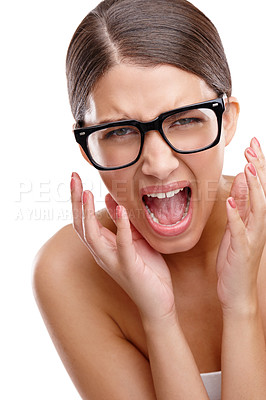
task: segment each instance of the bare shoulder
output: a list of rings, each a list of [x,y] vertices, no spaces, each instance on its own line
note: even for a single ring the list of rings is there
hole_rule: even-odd
[[[47,328],[64,365],[82,398],[102,400],[109,398],[118,400],[128,398],[128,394],[132,393],[132,399],[155,399],[149,363],[140,351],[126,339],[124,334],[117,321],[117,316],[121,314],[120,310],[123,309],[126,316],[130,300],[124,291],[97,265],[88,249],[78,236],[71,225],[67,225],[46,242],[36,256],[33,281],[33,288],[37,303]],[[101,223],[113,231],[114,227],[105,210],[98,214]]]
[[[41,258],[45,258],[50,256],[55,257],[63,260],[67,258],[69,262],[70,261],[75,261],[78,256],[79,260],[84,257],[87,259],[89,252],[85,245],[82,242],[75,231],[72,224],[69,224],[62,228],[45,243],[38,253],[36,257],[36,262]],[[97,218],[103,225],[109,229],[114,232],[115,227],[105,208],[97,213]]]
[[[228,181],[229,185],[231,183],[232,184],[235,178],[235,176],[231,175],[223,175],[223,177],[227,183]]]
[[[57,293],[64,297],[69,296],[75,289],[75,287],[80,288],[85,285],[90,301],[93,301],[96,289],[102,288],[104,283],[108,285],[114,285],[114,283],[108,275],[99,268],[88,249],[78,236],[71,223],[61,229],[44,244],[35,257],[34,265],[33,288],[37,302],[44,300],[49,298],[55,289]],[[102,224],[111,230],[115,229],[111,220],[105,210],[101,210],[97,215]],[[71,292],[68,291],[71,286]]]

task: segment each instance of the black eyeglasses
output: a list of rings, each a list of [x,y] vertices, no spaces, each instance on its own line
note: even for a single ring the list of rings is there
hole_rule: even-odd
[[[188,154],[197,153],[213,147],[219,143],[221,134],[222,120],[222,116],[225,109],[224,96],[223,97],[175,109],[161,114],[155,119],[149,122],[141,122],[134,120],[126,120],[103,124],[100,125],[74,129],[75,139],[79,143],[93,165],[99,170],[114,170],[128,167],[137,162],[140,157],[144,143],[145,133],[152,131],[158,131],[167,144],[176,152],[182,154]]]

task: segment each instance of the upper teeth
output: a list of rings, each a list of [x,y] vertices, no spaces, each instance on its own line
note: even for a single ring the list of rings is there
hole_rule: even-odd
[[[179,189],[177,189],[173,191],[171,191],[164,193],[157,193],[145,194],[149,197],[156,197],[160,199],[173,197],[174,195],[179,193],[181,191],[185,189],[183,188]]]

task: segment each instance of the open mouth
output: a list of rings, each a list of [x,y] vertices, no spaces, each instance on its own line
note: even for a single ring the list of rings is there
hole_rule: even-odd
[[[191,188],[187,186],[185,187],[163,193],[154,193],[146,194],[141,198],[147,210],[149,215],[154,223],[167,227],[175,226],[185,219],[188,214],[191,196]]]

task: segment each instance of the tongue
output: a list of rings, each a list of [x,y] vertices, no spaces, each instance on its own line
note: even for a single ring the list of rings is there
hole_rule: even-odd
[[[162,225],[172,225],[176,223],[181,220],[185,211],[187,203],[187,189],[184,189],[177,194],[172,197],[168,198],[160,199],[156,197],[150,197],[146,196],[144,197],[145,203],[149,208],[150,210]]]

